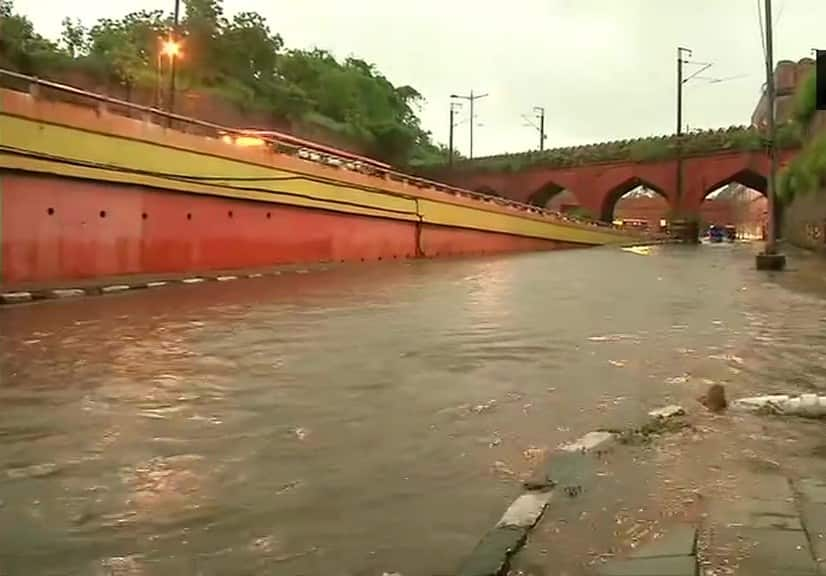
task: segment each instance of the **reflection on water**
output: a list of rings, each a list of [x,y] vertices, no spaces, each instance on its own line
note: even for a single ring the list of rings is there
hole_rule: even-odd
[[[822,264],[809,258],[778,280],[755,272],[749,247],[729,246],[714,249],[669,247],[632,252],[610,249],[539,254],[489,259],[362,266],[308,274],[0,309],[0,574],[221,574],[225,573],[372,574],[397,571],[409,575],[448,572],[496,519],[541,451],[596,426],[623,424],[663,402],[688,400],[711,382],[724,382],[736,393],[785,387],[820,388],[826,376]]]

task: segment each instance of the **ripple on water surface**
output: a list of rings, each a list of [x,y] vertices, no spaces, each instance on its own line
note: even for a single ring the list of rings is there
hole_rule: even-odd
[[[718,250],[657,248],[635,253],[606,249],[469,260],[365,266],[252,281],[198,286],[0,310],[0,532],[0,572],[39,574],[115,573],[124,574],[229,573],[243,566],[251,572],[432,574],[449,572],[500,514],[542,451],[596,427],[624,424],[662,402],[691,400],[710,382],[724,382],[735,392],[772,389],[782,382],[798,389],[824,387],[823,287],[797,284],[793,271],[782,283],[754,273],[750,251],[734,247]]]

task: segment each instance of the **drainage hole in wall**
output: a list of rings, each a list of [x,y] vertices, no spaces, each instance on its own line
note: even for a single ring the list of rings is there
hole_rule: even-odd
[[[105,218],[107,214],[105,210],[101,210],[99,213],[100,218]]]
[[[52,214],[53,216],[55,212],[54,208],[51,207],[47,209],[47,214],[51,216]]]
[[[186,217],[188,221],[189,220],[192,220],[192,215],[191,213],[187,213]]]

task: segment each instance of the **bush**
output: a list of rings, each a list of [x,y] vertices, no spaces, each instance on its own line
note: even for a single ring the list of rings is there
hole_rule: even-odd
[[[808,126],[812,119],[816,111],[816,77],[814,69],[799,87],[795,95],[794,105],[792,115],[796,122],[801,126]]]

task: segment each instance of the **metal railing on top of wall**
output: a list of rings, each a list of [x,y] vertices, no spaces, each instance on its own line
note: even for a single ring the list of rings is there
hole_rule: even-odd
[[[193,133],[207,137],[237,142],[243,138],[260,140],[274,152],[298,157],[305,160],[380,178],[397,181],[420,188],[428,188],[458,196],[466,197],[510,208],[518,211],[541,215],[556,221],[575,223],[605,229],[619,230],[620,228],[612,224],[570,216],[562,213],[496,196],[486,194],[399,172],[389,165],[376,160],[276,131],[253,130],[234,128],[85,90],[72,86],[0,68],[0,79],[5,80],[1,87],[11,81],[25,84],[24,90],[34,98],[45,97],[47,91],[54,92],[57,99],[83,105],[94,102],[97,109],[129,117],[136,117],[153,124],[156,119],[162,119],[161,125],[186,133]],[[20,90],[12,84],[11,89]]]

